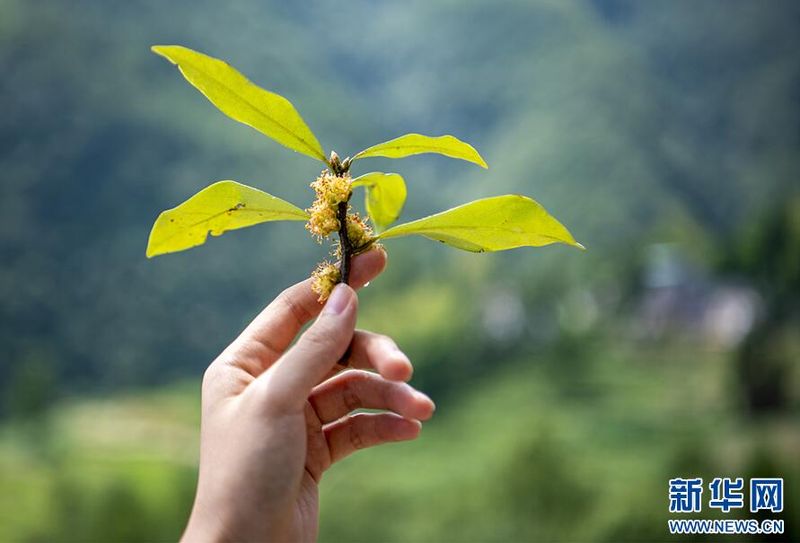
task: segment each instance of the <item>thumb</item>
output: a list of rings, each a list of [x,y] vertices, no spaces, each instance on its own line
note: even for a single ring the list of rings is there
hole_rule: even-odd
[[[317,320],[302,335],[295,345],[288,350],[273,367],[258,379],[265,378],[269,381],[269,402],[288,408],[302,408],[313,387],[328,374],[337,361],[343,356],[353,337],[356,322],[358,301],[354,290],[346,284],[340,284],[335,287]]]

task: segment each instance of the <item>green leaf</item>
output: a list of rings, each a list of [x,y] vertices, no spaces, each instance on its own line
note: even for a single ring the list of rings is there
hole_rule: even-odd
[[[309,216],[306,212],[287,202],[257,189],[229,180],[223,180],[210,185],[175,208],[162,212],[157,219],[150,234],[146,254],[148,258],[158,255],[180,251],[201,245],[207,240],[208,233],[217,237],[227,231],[242,228],[269,221],[286,220],[292,221],[307,220]]]
[[[411,133],[397,138],[365,149],[354,156],[353,160],[370,157],[376,157],[401,158],[412,155],[428,153],[435,153],[475,163],[484,168],[489,167],[477,151],[470,145],[450,135],[434,137]]]
[[[325,162],[325,156],[322,148],[315,136],[291,103],[284,97],[261,88],[250,82],[246,77],[223,61],[192,50],[183,46],[171,45],[158,45],[151,48],[153,52],[164,57],[177,66],[186,79],[212,102],[217,108],[233,119],[249,126],[289,148]]]
[[[405,182],[399,174],[393,173],[371,172],[354,179],[352,187],[365,186],[365,206],[367,212],[378,232],[382,231],[399,217],[406,199],[407,192]]]
[[[585,249],[582,245],[575,240],[566,228],[553,217],[537,202],[527,197],[518,195],[503,195],[474,201],[431,216],[390,228],[377,237],[384,239],[415,234],[445,243],[454,247],[472,252],[499,251],[524,246],[542,246],[554,243],[562,243]]]

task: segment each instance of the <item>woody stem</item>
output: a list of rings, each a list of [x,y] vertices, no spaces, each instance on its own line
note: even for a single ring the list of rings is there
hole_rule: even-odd
[[[338,231],[341,255],[340,274],[339,282],[347,284],[349,279],[351,261],[354,251],[351,241],[348,235],[347,220],[349,196],[344,202],[340,202],[337,206],[337,218],[339,225]],[[343,176],[348,173],[351,161],[349,157],[342,162],[335,152],[331,152],[331,157],[327,162],[331,172],[337,176]]]
[[[347,232],[347,219],[348,201],[338,203],[337,212],[337,217],[339,224],[339,229],[338,233],[341,251],[340,278],[340,282],[347,284],[349,279],[351,261],[353,254],[353,248]]]

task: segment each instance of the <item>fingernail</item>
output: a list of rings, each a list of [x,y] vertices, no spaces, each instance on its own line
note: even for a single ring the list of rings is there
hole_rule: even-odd
[[[323,310],[322,314],[334,314],[332,315],[340,314],[346,307],[350,300],[349,288],[341,283],[334,288]]]

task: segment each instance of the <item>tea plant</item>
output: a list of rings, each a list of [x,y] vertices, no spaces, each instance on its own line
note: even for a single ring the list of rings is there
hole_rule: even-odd
[[[487,169],[487,164],[472,146],[450,135],[436,137],[409,134],[375,145],[342,160],[333,150],[327,158],[318,140],[290,102],[281,96],[258,87],[225,62],[181,46],[155,46],[151,49],[177,66],[184,77],[226,115],[261,132],[284,146],[323,162],[326,168],[311,185],[317,195],[311,207],[305,210],[260,190],[229,180],[215,182],[176,207],[161,213],[152,228],[146,252],[148,257],[184,250],[205,243],[209,233],[217,237],[227,231],[275,220],[306,221],[306,227],[319,242],[335,234],[339,236],[332,254],[340,263],[321,262],[314,273],[313,288],[323,303],[337,282],[348,282],[351,258],[382,240],[416,234],[471,252],[497,251],[525,246],[541,246],[559,242],[581,248],[566,228],[533,199],[519,195],[503,195],[478,200],[420,219],[394,226],[406,199],[406,186],[402,177],[395,173],[370,172],[352,179],[350,169],[356,161],[372,157],[401,158],[422,153],[435,153],[471,162]],[[350,202],[354,189],[364,189],[367,220],[351,209]]]

